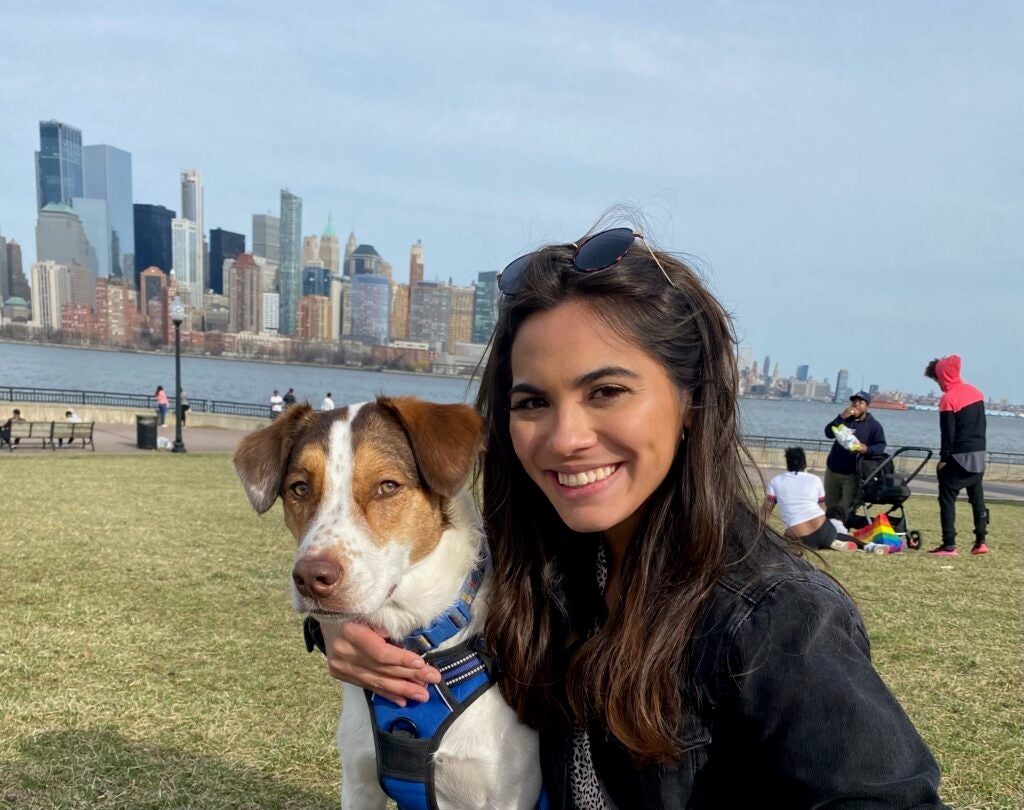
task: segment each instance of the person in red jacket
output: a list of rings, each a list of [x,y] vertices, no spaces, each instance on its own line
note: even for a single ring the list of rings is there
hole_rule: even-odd
[[[982,482],[986,464],[986,423],[984,395],[977,388],[962,381],[960,376],[961,358],[955,354],[930,361],[925,370],[925,376],[937,382],[943,393],[939,403],[941,440],[939,461],[937,467],[942,544],[928,553],[940,556],[954,556],[958,555],[956,543],[955,506],[959,492],[965,488],[973,511],[975,542],[971,550],[972,555],[986,554],[989,550],[986,544],[987,518]]]

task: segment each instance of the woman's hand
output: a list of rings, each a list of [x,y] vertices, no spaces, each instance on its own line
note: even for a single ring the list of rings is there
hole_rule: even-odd
[[[440,682],[440,675],[436,669],[427,665],[419,655],[388,643],[383,636],[370,627],[353,622],[340,625],[325,621],[321,627],[324,637],[329,672],[335,678],[372,691],[404,707],[408,699],[423,702],[429,700],[425,684]]]

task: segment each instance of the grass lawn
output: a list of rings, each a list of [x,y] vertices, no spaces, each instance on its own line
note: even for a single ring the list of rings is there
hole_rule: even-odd
[[[92,456],[29,453],[0,460],[6,496],[0,546],[0,808],[336,808],[338,769],[333,738],[340,693],[318,654],[306,656],[299,617],[291,613],[287,585],[293,544],[276,509],[260,520],[251,512],[225,455]],[[830,571],[852,592],[866,616],[877,666],[941,761],[944,799],[959,808],[1017,808],[1024,806],[1022,738],[1022,612],[1024,507],[994,504],[990,556],[935,559],[916,552],[890,557],[829,553]],[[937,535],[938,515],[934,499],[913,499],[909,506],[912,527],[924,530],[928,547]],[[962,535],[969,536],[969,509],[959,511]]]

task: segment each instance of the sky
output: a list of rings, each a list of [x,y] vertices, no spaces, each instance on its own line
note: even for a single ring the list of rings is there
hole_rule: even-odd
[[[641,229],[661,248],[691,257],[735,317],[740,340],[789,376],[802,363],[820,380],[848,367],[851,385],[926,392],[935,388],[921,376],[928,359],[954,352],[964,357],[964,377],[991,397],[1024,404],[1024,5],[1016,0],[866,0],[860,3],[643,1],[536,3],[405,2],[357,4],[298,2],[39,3],[6,0],[0,64],[0,235],[18,240],[33,260],[36,210],[34,163],[39,120],[58,119],[82,129],[84,144],[108,143],[133,153],[134,200],[180,210],[180,172],[194,167],[204,174],[205,224],[251,235],[252,213],[278,213],[280,188],[303,197],[303,234],[321,233],[330,213],[339,236],[372,244],[406,282],[409,247],[422,238],[427,278],[465,283],[544,243],[575,241],[612,205],[632,206]]]

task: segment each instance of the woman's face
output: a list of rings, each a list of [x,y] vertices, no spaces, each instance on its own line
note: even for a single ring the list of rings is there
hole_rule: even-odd
[[[569,527],[578,532],[604,532],[613,545],[626,544],[635,531],[642,506],[666,476],[679,445],[681,433],[689,421],[684,395],[675,387],[664,368],[646,352],[615,332],[585,304],[572,300],[552,310],[531,315],[520,327],[511,351],[512,374],[510,432],[517,458]]]

